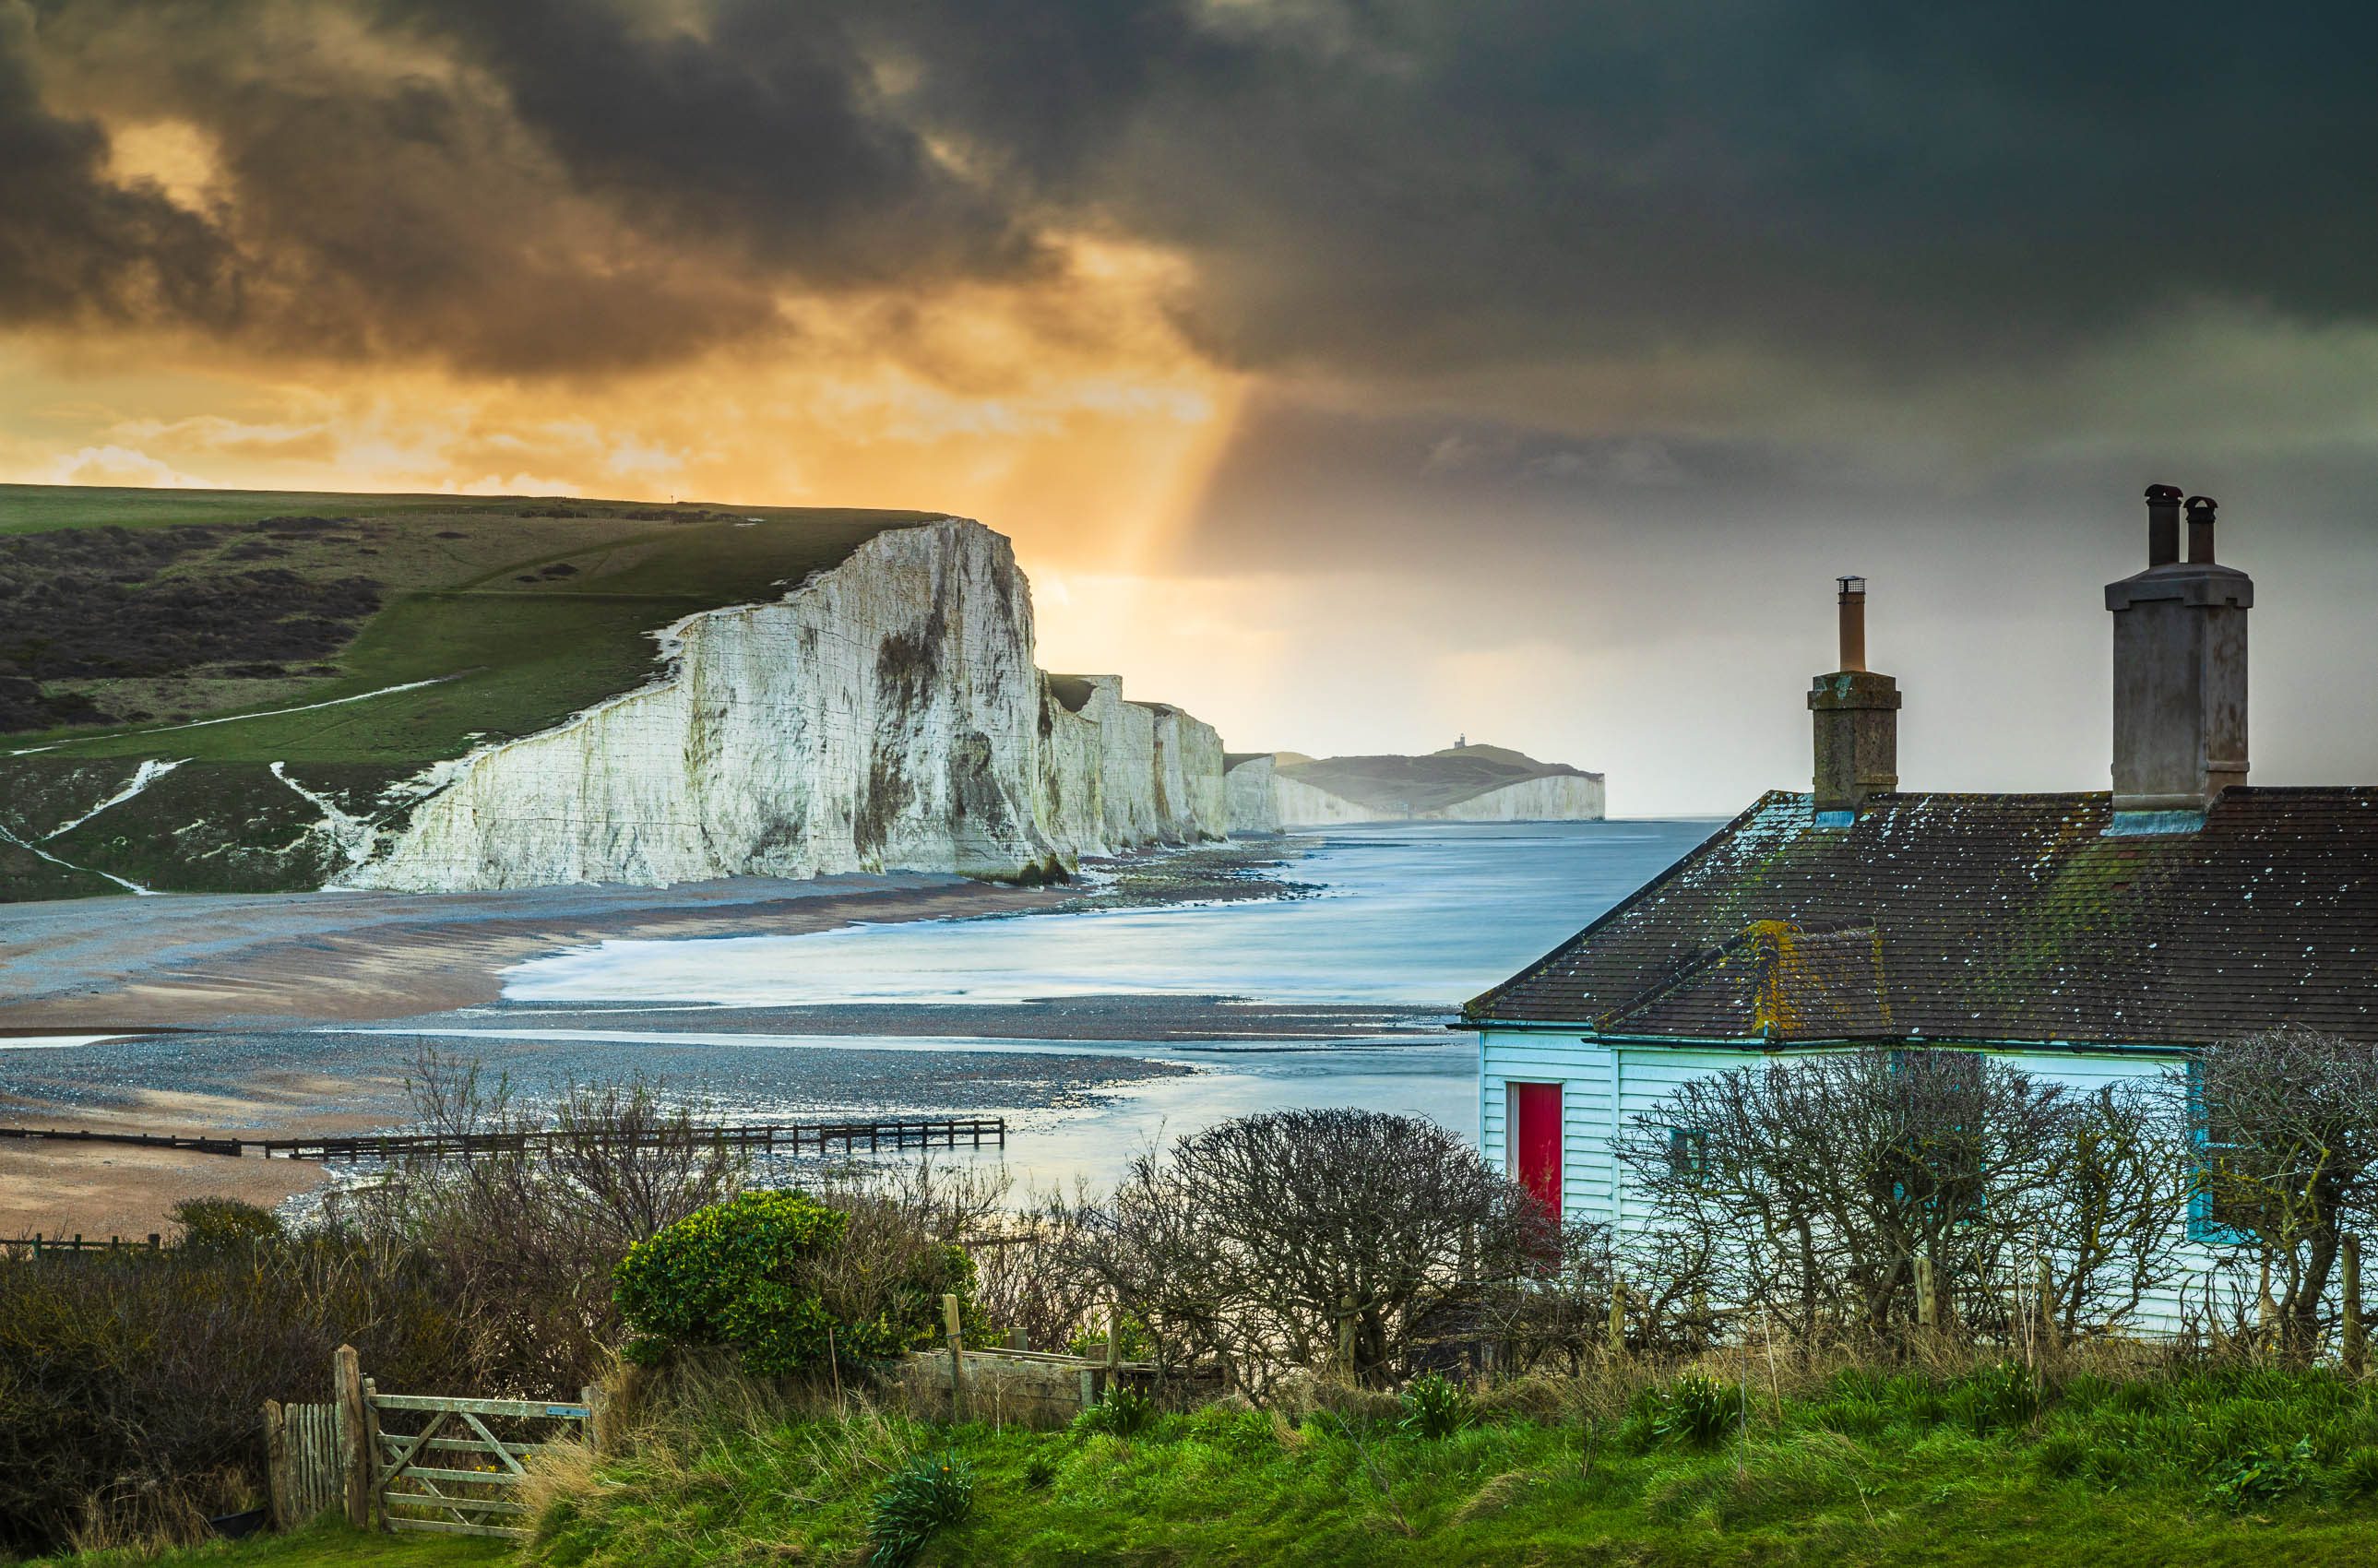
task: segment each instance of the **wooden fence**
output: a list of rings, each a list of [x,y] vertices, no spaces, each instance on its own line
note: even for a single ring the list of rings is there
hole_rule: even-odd
[[[152,1251],[162,1249],[163,1238],[158,1233],[150,1233],[144,1239],[128,1239],[113,1236],[104,1239],[88,1239],[78,1233],[70,1237],[36,1235],[29,1238],[0,1238],[0,1257],[25,1255],[36,1257],[54,1252],[110,1252],[126,1250]]]
[[[87,1143],[174,1150],[186,1150],[236,1157],[243,1152],[240,1139],[199,1135],[69,1129],[66,1130],[0,1126],[0,1140]]]
[[[912,1414],[928,1420],[983,1420],[999,1427],[1058,1428],[1102,1401],[1117,1387],[1151,1382],[1161,1371],[1158,1364],[1122,1358],[1117,1311],[1110,1306],[1107,1340],[1097,1356],[1029,1350],[1016,1334],[1004,1347],[973,1350],[964,1347],[956,1298],[943,1297],[945,1349],[908,1353],[894,1371],[894,1386]]]
[[[250,1155],[322,1162],[426,1158],[475,1158],[526,1152],[550,1153],[555,1146],[592,1139],[608,1144],[670,1147],[684,1141],[685,1132],[664,1128],[626,1137],[549,1131],[511,1132],[344,1134],[269,1139],[246,1139],[140,1132],[0,1127],[0,1139],[186,1150],[233,1157]],[[767,1153],[814,1154],[897,1151],[914,1148],[1004,1146],[1007,1135],[1003,1117],[863,1119],[817,1123],[719,1125],[691,1129],[691,1137],[702,1144]]]
[[[913,1148],[1005,1146],[1004,1118],[937,1118],[882,1119],[802,1124],[736,1124],[691,1129],[691,1139],[704,1145],[768,1153],[876,1152]],[[546,1153],[583,1140],[588,1134],[533,1130],[525,1132],[441,1134],[366,1134],[268,1140],[250,1143],[266,1156],[322,1161],[469,1158],[530,1152]],[[675,1146],[686,1141],[684,1132],[662,1129],[630,1139],[601,1138],[607,1143],[629,1143],[631,1146]]]
[[[269,1400],[264,1406],[270,1508],[275,1528],[294,1529],[343,1507],[343,1497],[338,1407],[335,1404],[282,1404]]]

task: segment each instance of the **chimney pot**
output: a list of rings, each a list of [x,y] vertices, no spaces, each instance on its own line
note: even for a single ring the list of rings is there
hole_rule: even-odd
[[[2144,492],[2150,518],[2149,568],[2177,563],[2180,557],[2179,536],[2179,519],[2182,492],[2174,485],[2158,484],[2149,485]]]
[[[2189,527],[2189,560],[2191,564],[2210,564],[2215,561],[2214,533],[2217,502],[2209,497],[2196,496],[2185,502]]]
[[[1861,576],[1846,575],[1837,579],[1839,586],[1838,606],[1840,670],[1846,672],[1857,672],[1866,670],[1866,643],[1865,618],[1866,580]]]

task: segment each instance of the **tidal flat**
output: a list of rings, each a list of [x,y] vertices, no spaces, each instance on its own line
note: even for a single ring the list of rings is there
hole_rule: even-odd
[[[1700,841],[1708,823],[1395,824],[1234,842],[1092,865],[1074,888],[1022,890],[919,876],[459,895],[311,894],[269,899],[110,900],[105,912],[53,904],[0,912],[0,980],[18,999],[0,1008],[0,1029],[156,1030],[91,1043],[0,1050],[1,1120],[275,1134],[401,1126],[413,1117],[405,1083],[425,1049],[479,1062],[533,1103],[569,1085],[647,1076],[710,1120],[776,1121],[862,1116],[1000,1115],[1010,1124],[1003,1161],[1025,1182],[1107,1180],[1150,1141],[1250,1109],[1336,1103],[1420,1113],[1466,1131],[1475,1119],[1475,1042],[1447,1029],[1465,997],[1562,940]],[[1,1227],[135,1234],[193,1183],[293,1184],[286,1166],[186,1155],[156,1171],[121,1161],[98,1180],[91,1155],[0,1146]]]

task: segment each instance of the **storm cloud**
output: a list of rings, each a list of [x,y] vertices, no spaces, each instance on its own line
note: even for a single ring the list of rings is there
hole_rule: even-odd
[[[2187,311],[2234,305],[2318,327],[2378,313],[2378,281],[2361,259],[2377,237],[2378,106],[2365,82],[2378,23],[2363,7],[1982,5],[1890,8],[1844,1],[1578,6],[1546,0],[922,0],[897,6],[768,0],[0,0],[0,313],[16,325],[111,319],[179,327],[270,353],[408,356],[504,374],[572,373],[663,363],[787,333],[783,299],[918,295],[968,282],[1063,288],[1069,236],[1115,237],[1179,254],[1189,269],[1171,309],[1200,351],[1230,367],[1389,384],[1692,354],[1793,385],[1835,377],[1884,387],[1988,366],[2044,364]],[[111,169],[111,132],[162,117],[197,126],[215,150],[214,184],[195,202]]]

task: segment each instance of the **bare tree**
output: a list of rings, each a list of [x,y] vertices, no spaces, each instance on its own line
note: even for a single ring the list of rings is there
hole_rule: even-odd
[[[1232,1385],[1260,1402],[1282,1371],[1339,1363],[1371,1385],[1392,1383],[1418,1342],[1452,1325],[1477,1299],[1479,1279],[1515,1276],[1549,1251],[1551,1223],[1530,1194],[1486,1164],[1468,1142],[1428,1119],[1347,1108],[1268,1112],[1228,1121],[1133,1161],[1108,1215],[1082,1249],[1081,1264],[1150,1329],[1164,1358],[1217,1359]]]
[[[2195,1196],[2208,1227],[2235,1239],[2261,1274],[2272,1331],[2283,1356],[2300,1361],[2313,1354],[2325,1325],[2324,1306],[2346,1233],[2370,1217],[2378,1202],[2378,1047],[2291,1026],[2219,1044],[2204,1052],[2185,1083],[2187,1119],[2200,1147]]]
[[[419,1121],[428,1132],[517,1135],[513,1146],[468,1157],[419,1156],[399,1163],[373,1201],[348,1205],[354,1226],[425,1250],[451,1278],[491,1343],[506,1347],[507,1373],[525,1388],[572,1387],[598,1369],[618,1334],[610,1272],[630,1247],[694,1211],[733,1196],[746,1177],[742,1155],[700,1131],[691,1107],[669,1107],[660,1084],[646,1079],[598,1089],[571,1085],[561,1094],[548,1119],[517,1104],[506,1080],[486,1081],[477,1067],[425,1048],[417,1058],[411,1083]]]
[[[814,1276],[823,1307],[838,1323],[908,1323],[917,1317],[919,1291],[931,1296],[922,1323],[928,1330],[939,1322],[933,1311],[940,1292],[955,1292],[979,1306],[979,1297],[966,1272],[972,1266],[966,1244],[995,1222],[1012,1181],[1004,1170],[958,1163],[937,1163],[927,1155],[912,1164],[850,1162],[818,1174],[803,1185],[813,1197],[850,1216],[839,1240],[814,1262]]]
[[[1555,1252],[1524,1274],[1485,1283],[1482,1291],[1481,1327],[1498,1347],[1498,1365],[1512,1372],[1526,1372],[1552,1359],[1572,1375],[1580,1372],[1598,1348],[1607,1346],[1610,1311],[1619,1273],[1613,1227],[1592,1221],[1563,1226]]]
[[[1104,1212],[1085,1183],[1068,1191],[1028,1191],[1012,1212],[967,1239],[978,1269],[977,1298],[986,1323],[997,1328],[1021,1331],[1035,1349],[1060,1349],[1075,1339],[1094,1335],[1105,1328],[1099,1311],[1107,1298],[1099,1277],[1075,1265]]]
[[[2143,1080],[2108,1085],[2067,1101],[2069,1122],[2062,1149],[2039,1198],[2034,1267],[2046,1277],[2033,1284],[2043,1316],[2066,1338],[2118,1331],[2156,1294],[2176,1283],[2186,1270],[2183,1251],[2192,1158],[2185,1119],[2175,1115],[2161,1081]]]
[[[1675,1238],[1697,1287],[1738,1311],[1757,1311],[1801,1339],[1888,1335],[1918,1322],[2010,1337],[2051,1310],[2070,1331],[2112,1322],[2168,1277],[2183,1203],[2153,1104],[2128,1095],[2084,1095],[1972,1051],[1875,1048],[1763,1062],[1687,1083],[1622,1131],[1613,1148],[1654,1212],[1653,1231]],[[2045,1263],[2056,1300],[2043,1303],[2037,1282]]]

